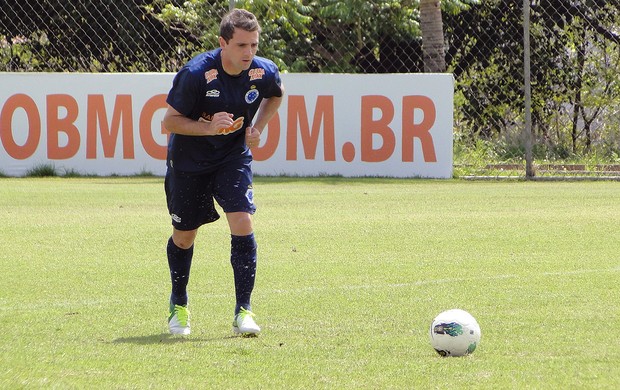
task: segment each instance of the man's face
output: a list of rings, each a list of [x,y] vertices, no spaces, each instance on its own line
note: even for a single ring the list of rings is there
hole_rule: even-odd
[[[255,55],[258,50],[259,36],[259,32],[257,31],[249,32],[241,29],[235,28],[232,38],[227,43],[221,36],[219,39],[220,45],[222,49],[222,58],[224,70],[231,75],[236,75],[249,68]]]

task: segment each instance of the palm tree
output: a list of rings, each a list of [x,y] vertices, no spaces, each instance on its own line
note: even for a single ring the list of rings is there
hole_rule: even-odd
[[[422,34],[424,68],[424,72],[439,73],[445,72],[446,68],[443,28],[440,0],[420,0],[420,23]]]

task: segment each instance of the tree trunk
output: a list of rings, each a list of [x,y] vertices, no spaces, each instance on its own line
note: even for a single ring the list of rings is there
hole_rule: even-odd
[[[422,34],[424,67],[424,71],[432,73],[442,73],[446,71],[444,38],[442,17],[440,4],[440,0],[420,0],[420,22]]]

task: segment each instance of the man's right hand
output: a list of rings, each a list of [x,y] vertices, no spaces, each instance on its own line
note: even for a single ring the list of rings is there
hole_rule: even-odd
[[[213,119],[209,122],[209,128],[208,135],[218,135],[226,133],[226,129],[232,128],[233,122],[233,114],[228,113],[224,112],[219,112],[213,115]]]

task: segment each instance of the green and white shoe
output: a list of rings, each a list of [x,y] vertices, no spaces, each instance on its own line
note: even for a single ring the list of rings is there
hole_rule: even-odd
[[[168,325],[170,333],[174,335],[176,334],[181,335],[190,335],[190,313],[187,307],[188,306],[174,305],[170,302],[170,313],[168,319]]]
[[[241,307],[240,311],[235,317],[233,321],[233,331],[235,334],[239,334],[245,337],[253,337],[257,336],[260,332],[260,328],[255,322],[253,318],[255,314],[245,308]]]

